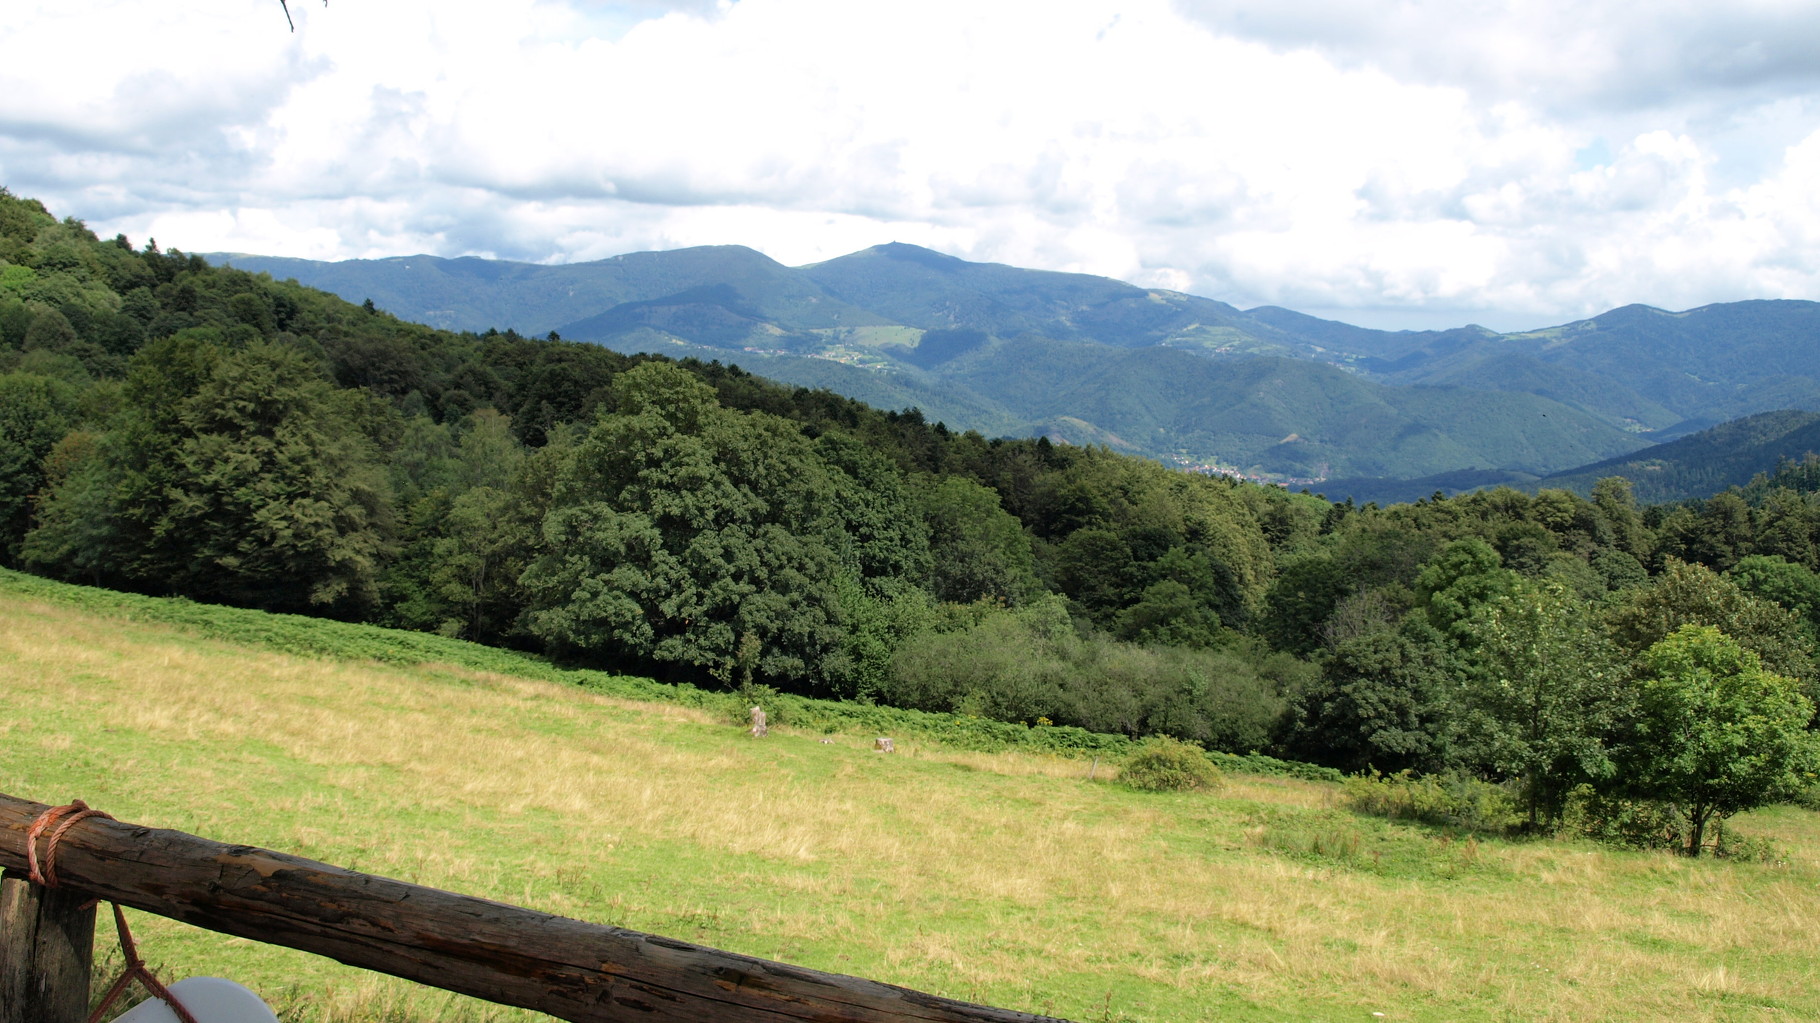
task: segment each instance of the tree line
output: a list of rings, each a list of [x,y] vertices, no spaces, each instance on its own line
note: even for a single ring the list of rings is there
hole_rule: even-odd
[[[1678,798],[1699,821],[1737,809],[1738,796],[1689,795],[1696,719],[1712,726],[1731,773],[1779,792],[1807,771],[1820,588],[1820,512],[1810,468],[1792,464],[1746,488],[1683,506],[1639,506],[1624,479],[1601,480],[1589,495],[1502,489],[1381,508],[1169,469],[1104,450],[954,432],[913,410],[881,412],[823,390],[783,387],[722,364],[627,355],[556,339],[432,330],[295,284],[92,233],[0,188],[0,562],[50,576],[118,588],[433,631],[635,673],[1139,735],[1167,734],[1236,753],[1254,750],[1354,770],[1454,772],[1518,785],[1532,820],[1549,820],[1582,785],[1625,798]]]

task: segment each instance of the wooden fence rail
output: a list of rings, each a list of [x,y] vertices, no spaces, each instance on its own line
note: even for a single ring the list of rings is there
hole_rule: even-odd
[[[1048,1018],[954,1000],[868,980],[811,970],[638,932],[584,922],[371,875],[256,847],[224,844],[184,833],[90,816],[71,827],[56,848],[55,870],[60,886],[207,929],[324,955],[346,964],[578,1023],[637,1020],[652,1023],[839,1023],[1008,1023]],[[27,830],[47,806],[0,793],[0,867],[7,869],[8,902],[18,906],[42,896],[62,896],[25,882]],[[27,927],[9,919],[0,938],[0,955],[17,967],[26,958]],[[0,991],[10,1002],[31,986],[9,981]],[[23,1021],[55,1018],[14,1006]],[[0,1005],[0,1019],[14,1018]]]

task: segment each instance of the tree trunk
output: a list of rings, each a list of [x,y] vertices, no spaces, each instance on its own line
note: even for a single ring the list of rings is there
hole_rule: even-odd
[[[1697,805],[1689,810],[1688,817],[1690,834],[1688,847],[1685,853],[1690,857],[1700,857],[1703,844],[1704,829],[1711,812],[1709,809]]]

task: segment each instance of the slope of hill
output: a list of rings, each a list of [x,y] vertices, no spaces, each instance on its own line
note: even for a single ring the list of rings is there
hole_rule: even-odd
[[[1637,500],[1650,504],[1702,499],[1733,487],[1742,487],[1788,463],[1800,464],[1820,450],[1820,413],[1795,410],[1780,410],[1739,419],[1626,454],[1543,476],[1504,470],[1464,470],[1411,479],[1337,478],[1324,481],[1318,489],[1329,499],[1388,504],[1411,502],[1439,492],[1453,493],[1506,485],[1520,490],[1563,489],[1587,496],[1599,479],[1618,475],[1631,481]]]
[[[1450,359],[1427,370],[1415,386],[1441,386],[1531,394],[1569,405],[1635,433],[1646,434],[1657,440],[1670,439],[1676,432],[1699,428],[1687,423],[1683,416],[1646,397],[1619,378],[1572,366],[1547,363],[1533,353],[1482,351],[1473,356]]]
[[[976,430],[989,437],[1031,437],[1045,432],[1041,424],[1022,417],[1001,403],[975,393],[963,381],[945,378],[903,367],[891,372],[879,372],[840,360],[799,358],[767,353],[744,353],[734,361],[751,372],[773,380],[808,388],[824,388],[879,409],[919,409],[929,421],[955,424],[958,428]],[[692,353],[707,360],[726,355],[700,348]],[[673,356],[689,353],[690,349],[680,348],[670,351]]]
[[[1225,303],[1172,292],[1149,290],[1106,278],[969,262],[914,246],[894,242],[800,269],[832,295],[921,330],[964,329],[1004,338],[1031,335],[1128,347],[1174,344],[1191,347],[1208,346],[1253,354],[1299,354],[1306,348],[1294,337],[1257,322]]]
[[[1401,1019],[1479,1021],[1539,1018],[1725,1020],[1743,1004],[1798,1018],[1820,1014],[1811,976],[1811,928],[1790,923],[1820,916],[1820,817],[1785,806],[1750,814],[1732,825],[1784,848],[1778,863],[1696,861],[1535,839],[1514,843],[1457,836],[1337,810],[1333,784],[1231,774],[1217,793],[1143,794],[1106,783],[1114,765],[1023,754],[980,754],[926,740],[901,741],[896,757],[870,753],[871,736],[782,725],[755,742],[719,707],[636,700],[642,681],[572,673],[436,637],[114,594],[0,573],[0,650],[10,667],[0,792],[46,801],[76,795],[126,821],[171,827],[551,912],[996,1005],[1083,1020]],[[134,913],[133,929],[162,972],[227,976],[254,987],[294,1023],[521,1023],[532,1018],[347,968],[328,960]],[[389,653],[382,662],[347,646],[350,637]]]
[[[1073,417],[1123,439],[1128,452],[1157,453],[1191,465],[1203,451],[1220,451],[1220,464],[1250,473],[1272,473],[1302,479],[1403,472],[1437,473],[1463,466],[1499,466],[1536,473],[1572,460],[1634,450],[1645,442],[1573,408],[1526,394],[1482,394],[1451,388],[1390,388],[1317,362],[1277,358],[1216,361],[1168,349],[1120,350],[1045,340],[1002,342],[956,361],[950,374],[976,393],[994,395],[1017,415],[1045,425]]]
[[[1793,301],[1750,301],[1709,306],[1678,313],[1638,305],[1628,306],[1585,320],[1539,331],[1482,338],[1393,363],[1375,362],[1368,367],[1394,383],[1443,383],[1498,389],[1555,389],[1586,403],[1582,407],[1631,420],[1647,430],[1673,426],[1664,416],[1687,422],[1680,433],[1777,407],[1815,407],[1820,364],[1820,303]],[[1557,375],[1567,376],[1568,384],[1556,382]]]
[[[1528,488],[1552,487],[1589,495],[1593,484],[1600,478],[1620,475],[1632,481],[1636,498],[1646,503],[1661,503],[1706,497],[1732,487],[1745,485],[1758,474],[1773,472],[1781,460],[1797,461],[1820,450],[1820,413],[1794,410],[1782,410],[1743,418],[1630,455],[1605,460],[1573,470],[1552,474],[1534,482]]]
[[[371,298],[376,305],[411,320],[446,329],[477,331],[509,327],[537,335],[588,319],[619,306],[671,299],[670,305],[688,304],[676,298],[698,291],[697,301],[712,305],[730,298],[742,313],[797,328],[880,325],[888,322],[835,302],[787,268],[750,248],[727,245],[629,254],[587,263],[548,265],[478,259],[419,256],[328,263],[242,254],[213,254],[212,261],[330,291],[356,303]]]
[[[1675,313],[1635,305],[1554,328],[1504,335],[1474,326],[1416,333],[1369,330],[1268,306],[1243,312],[1222,302],[1095,277],[973,262],[894,242],[794,270],[738,245],[638,253],[592,263],[552,266],[422,257],[329,264],[233,256],[234,265],[286,276],[429,323],[471,329],[503,325],[598,343],[625,352],[652,351],[742,362],[780,379],[823,385],[890,407],[914,401],[951,426],[993,434],[1033,430],[1076,442],[1089,438],[1177,464],[1215,464],[1283,480],[1349,478],[1428,479],[1463,470],[1524,475],[1555,473],[1769,409],[1820,408],[1820,303],[1790,301],[1731,303]],[[1333,377],[1335,366],[1351,374],[1352,387]],[[1268,394],[1254,391],[1259,377],[1272,379]]]
[[[1415,363],[1499,337],[1495,332],[1473,325],[1441,331],[1385,331],[1327,320],[1275,306],[1264,306],[1245,311],[1245,316],[1294,336],[1311,340],[1332,360],[1356,364],[1369,361],[1378,372],[1387,372],[1403,361]]]
[[[1385,507],[1425,500],[1436,494],[1453,495],[1499,487],[1526,488],[1536,479],[1535,475],[1505,470],[1465,469],[1406,479],[1392,479],[1373,477],[1338,477],[1325,480],[1310,489],[1329,500],[1363,505],[1369,503]]]

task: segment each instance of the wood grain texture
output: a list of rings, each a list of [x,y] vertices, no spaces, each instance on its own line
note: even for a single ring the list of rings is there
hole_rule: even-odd
[[[48,889],[8,873],[0,883],[0,1023],[82,1023],[88,1017],[95,915],[90,896],[71,888]]]
[[[60,842],[55,869],[64,884],[108,900],[208,929],[323,955],[347,964],[579,1023],[638,1020],[684,1023],[783,1023],[787,1021],[874,1023],[1009,1023],[1049,1018],[972,1004],[863,979],[806,969],[643,933],[585,922],[361,873],[287,854],[100,818],[88,818],[75,825]],[[43,805],[0,793],[0,867],[24,868],[26,830]]]

